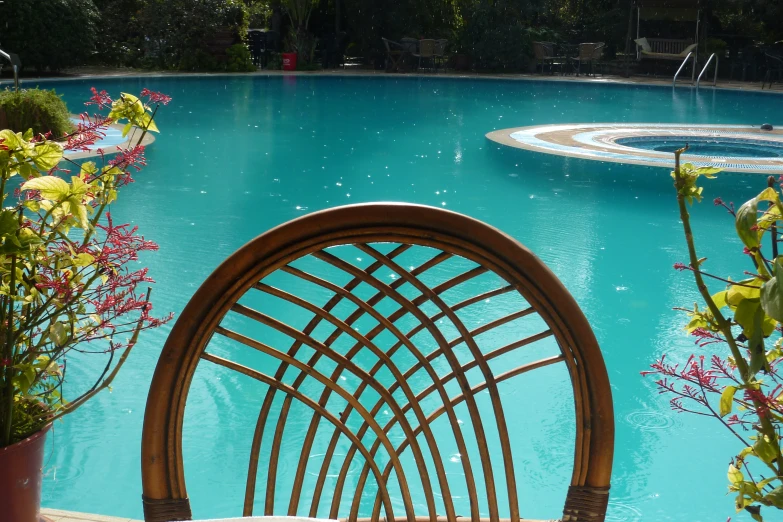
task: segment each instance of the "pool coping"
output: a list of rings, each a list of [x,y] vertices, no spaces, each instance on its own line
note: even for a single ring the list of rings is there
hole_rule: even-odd
[[[363,69],[357,70],[288,71],[272,70],[261,70],[244,73],[214,72],[185,72],[147,71],[131,70],[126,75],[122,69],[114,69],[115,72],[79,73],[77,69],[73,76],[61,77],[27,78],[20,79],[21,84],[32,82],[65,82],[91,80],[155,78],[178,78],[191,77],[195,78],[244,77],[273,77],[278,76],[287,77],[380,77],[400,79],[435,79],[439,78],[473,80],[534,81],[545,82],[595,84],[622,86],[638,86],[673,89],[681,91],[690,91],[697,94],[719,91],[753,93],[775,95],[783,95],[783,90],[767,89],[763,91],[758,83],[740,82],[731,80],[716,87],[706,86],[697,89],[694,85],[682,84],[674,89],[669,79],[632,76],[627,78],[622,76],[603,76],[599,78],[582,76],[551,76],[528,73],[499,73],[449,72],[423,73],[415,72],[393,73]],[[5,84],[1,81],[0,88]]]

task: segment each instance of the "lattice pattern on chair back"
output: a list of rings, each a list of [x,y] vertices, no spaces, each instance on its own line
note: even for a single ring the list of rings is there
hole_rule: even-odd
[[[612,399],[600,349],[581,311],[553,274],[519,243],[481,222],[442,209],[402,204],[367,204],[331,209],[289,222],[255,239],[224,262],[197,291],[174,326],[155,371],[145,415],[142,456],[145,515],[147,522],[191,519],[185,486],[181,447],[183,415],[191,380],[199,362],[218,365],[266,384],[250,452],[244,511],[247,517],[260,501],[265,514],[303,515],[394,520],[481,519],[484,505],[492,522],[507,514],[513,522],[520,519],[512,439],[497,384],[545,366],[564,363],[574,387],[576,445],[573,471],[563,521],[604,521],[613,451]],[[446,475],[444,445],[457,448],[470,513],[457,512],[453,500],[454,478]],[[294,477],[282,481],[291,486],[288,505],[275,505],[281,459],[298,461]],[[232,358],[230,348],[262,354],[269,363],[258,369]],[[306,432],[293,434],[285,429],[296,408],[309,412]],[[301,437],[295,455],[281,453],[286,436]],[[550,351],[542,358],[527,358],[517,355],[548,344]],[[310,462],[317,440],[324,450],[322,462]],[[328,475],[337,475],[335,487],[324,488]],[[318,477],[311,489],[305,490],[307,475]],[[349,482],[346,478],[352,466],[359,472]],[[257,485],[263,493],[263,502],[256,499]]]

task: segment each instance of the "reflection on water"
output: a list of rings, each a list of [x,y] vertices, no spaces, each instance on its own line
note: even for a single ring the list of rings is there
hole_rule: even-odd
[[[242,244],[271,227],[307,212],[349,203],[394,199],[443,207],[486,221],[521,241],[549,265],[582,306],[602,346],[613,390],[617,430],[610,521],[723,520],[734,511],[732,499],[724,495],[727,459],[737,451],[735,443],[708,420],[669,413],[667,402],[640,373],[657,357],[684,358],[695,349],[681,329],[684,319],[671,309],[698,299],[690,280],[670,268],[686,256],[668,171],[647,167],[613,165],[501,149],[483,138],[492,129],[537,124],[579,122],[757,124],[783,109],[781,97],[717,91],[708,95],[637,86],[399,78],[209,77],[74,81],[56,85],[73,108],[87,97],[91,85],[113,92],[134,92],[146,87],[171,94],[175,99],[160,115],[161,136],[148,151],[149,166],[124,193],[113,212],[116,221],[133,222],[161,251],[143,259],[158,284],[154,293],[156,311],[179,311],[215,266]],[[141,518],[139,449],[143,411],[152,371],[170,326],[145,334],[110,393],[105,393],[56,427],[43,493],[46,506]],[[198,518],[240,515],[249,448],[265,388],[258,383],[216,367],[198,367],[186,413],[184,446],[188,491]],[[499,386],[513,440],[522,516],[545,519],[559,516],[570,476],[573,451],[573,410],[564,369],[553,365]],[[740,246],[726,213],[706,203],[693,208],[699,252],[714,273],[735,276],[744,269]],[[304,408],[292,407],[283,433],[276,506],[285,508],[302,447],[300,441],[313,416]],[[706,201],[718,196],[738,204],[763,188],[763,177],[727,175],[706,183]],[[465,506],[467,497],[455,444],[441,447],[456,505]],[[236,360],[273,373],[276,368],[260,355],[216,343],[215,353],[232,353]],[[76,389],[106,362],[94,357],[72,374],[68,386]],[[475,325],[508,305],[495,298],[472,317]],[[520,364],[526,355],[494,361],[496,372]],[[300,329],[308,319],[281,308],[288,323]],[[317,468],[328,440],[304,456]],[[369,480],[362,497],[363,510],[374,502],[375,487]],[[415,393],[427,386],[426,376],[415,375],[409,383]],[[323,387],[305,381],[301,390],[317,399]],[[264,476],[260,474],[255,506],[261,508],[265,494]],[[510,328],[485,340],[500,347]],[[424,502],[419,483],[413,489],[416,506]],[[469,425],[468,411],[457,408],[457,417]],[[261,453],[259,470],[265,470],[270,454]],[[347,488],[357,483],[353,462]],[[444,417],[432,429],[450,430]],[[476,396],[482,408],[488,406],[487,394]],[[372,357],[359,356],[361,366],[372,365]],[[337,453],[346,454],[351,444],[341,442]],[[324,490],[333,488],[332,466]],[[351,349],[339,341],[335,350]],[[345,387],[355,385],[345,373]],[[409,363],[401,352],[399,365]]]

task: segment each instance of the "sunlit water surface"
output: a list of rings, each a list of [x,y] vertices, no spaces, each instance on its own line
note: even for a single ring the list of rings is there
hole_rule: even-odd
[[[736,442],[713,420],[672,413],[650,380],[639,375],[660,353],[681,360],[697,349],[682,331],[684,318],[671,308],[692,304],[697,298],[691,280],[671,267],[686,256],[668,170],[600,163],[500,148],[483,137],[490,130],[536,124],[593,122],[727,124],[779,123],[783,97],[732,92],[571,83],[400,78],[258,77],[166,78],[52,82],[76,113],[94,85],[113,94],[149,88],[171,94],[175,100],[159,114],[160,137],[148,151],[149,167],[123,192],[113,211],[116,221],[132,222],[161,249],[143,259],[157,283],[153,296],[157,312],[180,312],[195,290],[220,261],[250,239],[273,226],[309,212],[343,204],[383,200],[423,203],[458,211],[495,225],[520,240],[553,269],[582,307],[601,343],[613,390],[617,435],[609,522],[676,520],[722,522],[733,513],[733,499],[725,495],[727,460],[739,450]],[[146,333],[112,388],[57,425],[50,439],[44,491],[45,506],[142,518],[139,446],[147,390],[160,349],[169,331],[169,326]],[[185,452],[188,490],[197,518],[240,515],[248,446],[260,400],[259,387],[240,376],[212,371],[194,383],[186,418]],[[574,420],[567,393],[540,392],[542,381],[519,378],[503,387],[513,441],[523,441],[517,467],[523,517],[552,518],[559,516],[570,471]],[[727,174],[707,184],[705,203],[693,208],[698,247],[714,272],[729,275],[747,268],[729,216],[710,202],[716,195],[740,203],[765,186],[765,177]],[[71,366],[66,391],[75,392],[99,372],[106,360],[96,355]],[[540,374],[565,386],[567,375],[561,370]],[[464,496],[458,512],[468,513]],[[288,505],[283,491],[278,504]]]

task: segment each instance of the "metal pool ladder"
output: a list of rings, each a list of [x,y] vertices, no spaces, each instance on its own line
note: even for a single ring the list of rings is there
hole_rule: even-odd
[[[713,58],[715,58],[715,65],[714,72],[713,87],[715,87],[717,83],[717,77],[718,71],[719,59],[716,53],[712,53],[707,61],[707,62],[698,77],[696,83],[696,87],[698,90],[700,81],[710,64]]]
[[[21,63],[19,61],[18,57],[14,54],[10,54],[0,49],[0,57],[5,59],[12,65],[14,77],[14,86],[16,91],[20,90],[19,89],[19,82],[18,75]]]
[[[696,58],[693,52],[689,52],[678,69],[674,76],[672,86],[676,88],[677,79],[680,73],[683,69],[688,61],[693,56],[692,76],[691,80],[693,84],[695,74]]]

